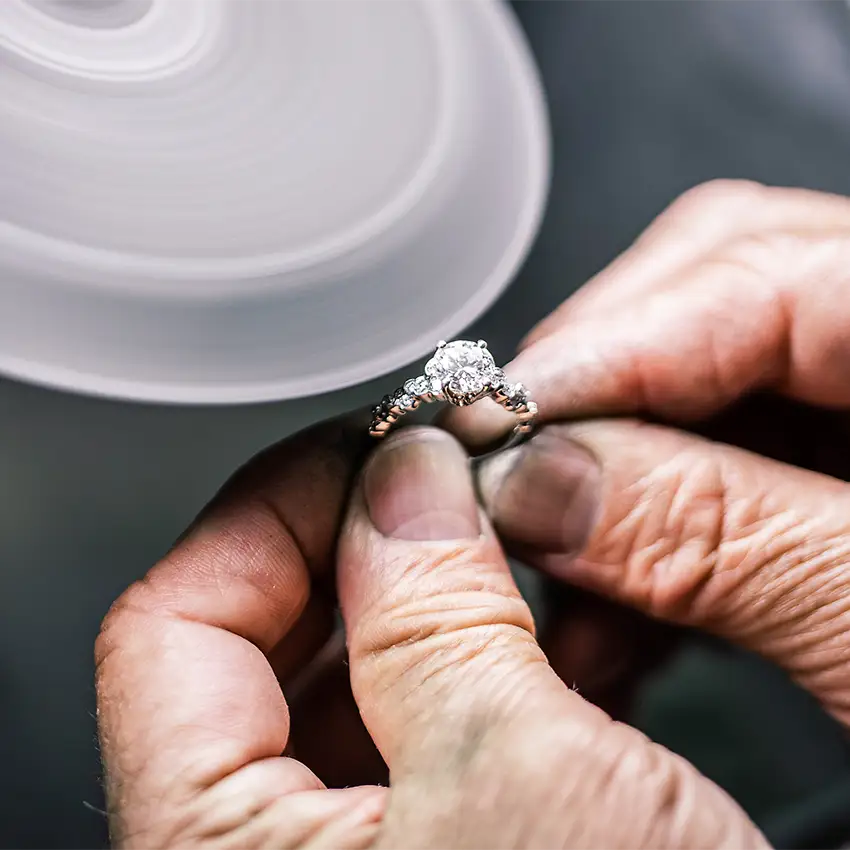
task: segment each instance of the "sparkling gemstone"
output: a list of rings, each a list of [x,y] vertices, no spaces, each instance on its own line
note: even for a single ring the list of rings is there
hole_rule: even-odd
[[[428,377],[424,376],[419,376],[405,382],[404,386],[404,390],[412,395],[417,396],[426,394],[432,391],[432,384]]]
[[[468,340],[458,340],[448,343],[438,350],[425,366],[425,374],[438,381],[455,401],[469,401],[489,387],[497,376],[496,363],[489,351],[476,343]]]
[[[508,383],[503,389],[511,404],[515,407],[521,406],[523,404],[528,401],[528,394],[526,388],[520,383],[512,385]]]
[[[414,397],[407,392],[403,390],[396,393],[393,398],[393,403],[400,408],[407,408],[412,406],[415,400]]]
[[[482,390],[486,382],[480,373],[468,367],[464,367],[455,372],[449,380],[448,385],[454,394],[459,395],[469,395],[478,393]]]
[[[493,377],[490,383],[494,389],[502,388],[506,382],[506,375],[502,369],[495,369]]]

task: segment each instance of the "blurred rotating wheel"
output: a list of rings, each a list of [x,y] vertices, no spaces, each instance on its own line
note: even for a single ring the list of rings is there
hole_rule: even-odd
[[[511,280],[536,233],[548,185],[548,132],[543,98],[533,61],[511,12],[503,3],[357,0],[5,0],[0,5],[0,373],[78,392],[130,399],[182,403],[235,403],[299,397],[349,386],[391,371],[427,353],[438,338],[454,336],[486,309]]]

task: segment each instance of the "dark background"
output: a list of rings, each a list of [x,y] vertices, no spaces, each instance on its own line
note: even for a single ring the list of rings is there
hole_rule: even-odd
[[[554,179],[547,217],[532,255],[512,287],[475,328],[503,361],[527,329],[625,247],[672,198],[690,186],[714,177],[741,177],[850,194],[850,8],[845,2],[524,2],[514,5],[539,61],[548,95],[554,136]],[[97,847],[106,843],[99,774],[93,714],[92,645],[101,618],[114,598],[157,559],[229,472],[259,448],[312,421],[379,397],[392,378],[306,402],[211,410],[130,405],[80,398],[0,380],[0,758],[0,847]],[[845,735],[779,673],[748,657],[709,645],[692,645],[653,678],[636,707],[635,722],[654,737],[685,755],[734,794],[775,842],[786,847],[837,846],[850,836],[850,752]]]

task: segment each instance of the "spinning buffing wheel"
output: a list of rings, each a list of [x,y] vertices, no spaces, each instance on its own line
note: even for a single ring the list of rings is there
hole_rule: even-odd
[[[548,136],[541,87],[521,33],[508,7],[492,2],[272,2],[257,0],[4,0],[0,13],[0,372],[27,380],[86,393],[164,402],[231,403],[299,397],[359,383],[425,355],[439,338],[452,338],[492,303],[514,274],[537,229],[548,181]]]

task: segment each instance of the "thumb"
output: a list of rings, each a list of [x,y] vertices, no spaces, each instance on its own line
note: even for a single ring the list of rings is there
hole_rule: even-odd
[[[467,455],[453,437],[434,428],[407,429],[380,446],[366,465],[340,540],[339,563],[340,600],[347,630],[352,687],[366,725],[394,774],[421,767],[423,750],[463,749],[467,740],[506,721],[532,701],[540,712],[542,703],[555,703],[564,689],[535,641],[533,619],[513,580],[502,551],[476,499]]]
[[[545,659],[534,637],[532,618],[513,581],[501,549],[476,500],[467,457],[451,436],[433,429],[409,429],[376,450],[361,476],[339,544],[340,599],[347,630],[352,687],[365,723],[392,771],[392,796],[382,824],[380,847],[569,847],[718,848],[764,847],[764,841],[736,805],[688,764],[620,724],[564,686]]]

